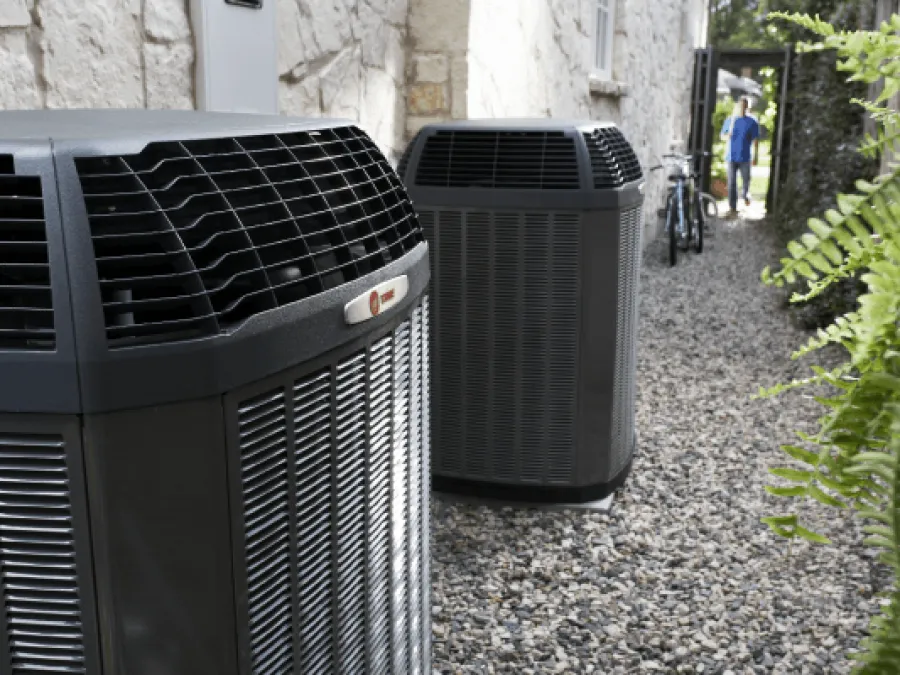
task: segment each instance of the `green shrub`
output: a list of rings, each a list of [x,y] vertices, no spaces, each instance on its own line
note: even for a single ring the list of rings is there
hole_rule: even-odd
[[[761,396],[775,395],[788,389],[816,384],[831,384],[831,394],[817,399],[825,409],[815,436],[796,432],[801,442],[781,448],[801,466],[772,468],[770,472],[790,484],[766,488],[775,496],[814,501],[831,508],[855,508],[869,536],[864,543],[882,549],[881,559],[893,571],[893,581],[880,615],[872,619],[871,634],[857,658],[857,672],[866,675],[896,675],[900,668],[900,444],[900,171],[900,164],[872,181],[857,180],[853,194],[837,194],[834,207],[824,211],[824,219],[809,218],[807,232],[787,245],[789,255],[781,260],[778,271],[763,270],[763,282],[777,286],[805,282],[804,292],[793,295],[795,304],[819,297],[848,280],[860,285],[858,308],[839,316],[792,356],[800,358],[831,344],[844,349],[847,360],[829,373],[815,366],[811,378],[760,391]],[[885,93],[876,101],[855,100],[874,117],[880,126],[877,138],[868,138],[863,145],[863,154],[870,158],[898,146],[900,114],[881,105],[900,88],[900,15],[876,31],[838,32],[829,23],[799,15],[779,15],[820,35],[822,42],[801,47],[806,54],[833,51],[839,58],[836,67],[854,83],[870,83],[884,79]],[[763,519],[779,535],[827,544],[827,538],[803,526],[796,512]]]
[[[717,103],[716,107],[713,113],[713,126],[714,140],[712,152],[711,175],[713,179],[727,180],[727,167],[724,159],[725,155],[725,141],[720,139],[719,135],[726,119],[732,114],[735,103],[730,99],[720,99]]]

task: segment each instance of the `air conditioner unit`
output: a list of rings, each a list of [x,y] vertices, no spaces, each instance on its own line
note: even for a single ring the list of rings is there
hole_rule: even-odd
[[[642,170],[631,146],[617,127],[607,123],[500,119],[427,125],[410,145],[400,167],[429,242],[432,265],[433,488],[440,491],[529,502],[587,502],[605,497],[626,479],[635,449],[635,366],[643,193]]]
[[[252,675],[283,673],[430,673],[428,354],[427,245],[399,178],[367,135],[350,123],[245,115],[132,111],[31,111],[0,113],[0,568],[0,672],[11,675],[45,672],[96,675]]]

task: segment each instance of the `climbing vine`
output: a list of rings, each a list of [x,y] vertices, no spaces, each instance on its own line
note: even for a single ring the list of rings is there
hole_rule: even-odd
[[[797,434],[803,443],[782,446],[785,453],[803,467],[774,467],[771,472],[790,484],[767,487],[775,496],[814,501],[831,508],[853,508],[865,522],[866,544],[881,548],[883,560],[895,575],[881,615],[872,620],[871,634],[858,658],[858,672],[865,675],[894,675],[900,671],[900,425],[900,193],[900,165],[893,165],[888,172],[871,181],[857,180],[853,191],[837,194],[834,208],[825,209],[823,218],[809,218],[807,231],[787,245],[788,254],[776,270],[764,269],[761,279],[772,286],[803,283],[803,291],[793,294],[792,303],[806,302],[823,294],[848,279],[858,279],[861,286],[857,308],[838,317],[793,355],[797,359],[829,345],[838,345],[847,353],[844,363],[829,372],[814,366],[811,377],[759,392],[763,396],[776,395],[788,389],[816,384],[831,385],[832,394],[816,399],[826,408],[816,435]],[[884,91],[876,100],[854,99],[877,123],[877,134],[862,141],[862,155],[870,159],[900,146],[900,114],[883,103],[900,90],[900,15],[874,31],[841,31],[824,21],[804,15],[777,15],[818,35],[821,41],[799,47],[804,54],[834,52],[838,71],[854,83],[884,82]],[[827,544],[827,537],[804,526],[796,512],[763,519],[779,535]]]

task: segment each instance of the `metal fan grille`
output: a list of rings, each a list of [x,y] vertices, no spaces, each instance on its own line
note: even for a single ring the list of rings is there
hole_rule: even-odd
[[[438,131],[426,139],[417,166],[415,181],[416,186],[456,188],[470,187],[504,189],[577,190],[581,185],[574,137],[560,131]]]
[[[254,315],[315,295],[361,277],[402,257],[423,239],[414,213],[401,182],[372,140],[358,128],[349,126],[310,132],[152,143],[137,155],[79,158],[76,163],[89,220],[108,342],[113,347],[176,341],[230,332]]]
[[[583,134],[588,148],[594,185],[595,189],[617,188],[641,178],[643,174],[639,161],[631,145],[619,129],[615,127],[599,127],[592,132]]]
[[[639,207],[624,211],[621,215],[619,235],[617,312],[616,321],[616,346],[611,445],[611,473],[615,476],[626,466],[633,449],[635,420],[636,386],[635,370],[637,350],[638,305],[641,258],[641,239],[643,220],[643,210]]]
[[[82,611],[78,582],[71,489],[64,440],[60,436],[3,434],[0,438],[0,537],[3,543],[0,553],[0,625],[5,627],[5,636],[0,634],[0,654],[7,651],[8,665],[0,657],[0,671],[13,675],[35,675],[39,673],[87,674]]]
[[[241,551],[247,568],[247,642],[251,675],[337,672],[379,674],[430,672],[430,629],[427,520],[428,516],[428,301],[426,297],[392,333],[318,371],[238,404],[240,480],[244,531]]]
[[[435,392],[433,404],[435,437],[440,439],[434,460],[440,475],[465,479],[541,485],[568,485],[575,481],[577,360],[577,330],[580,313],[579,291],[581,227],[579,214],[544,212],[531,213],[460,211],[420,211],[420,219],[432,252],[434,300],[437,317],[433,325]]]
[[[0,155],[0,350],[53,350],[56,345],[55,325],[52,301],[51,276],[41,177],[16,175],[12,155]]]

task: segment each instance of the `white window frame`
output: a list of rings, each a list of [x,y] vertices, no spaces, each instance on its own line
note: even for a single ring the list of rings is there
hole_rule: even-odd
[[[594,78],[606,81],[612,80],[613,69],[612,64],[614,52],[613,46],[615,31],[615,10],[616,0],[591,0],[592,28],[591,73]],[[605,24],[602,23],[605,14]]]

